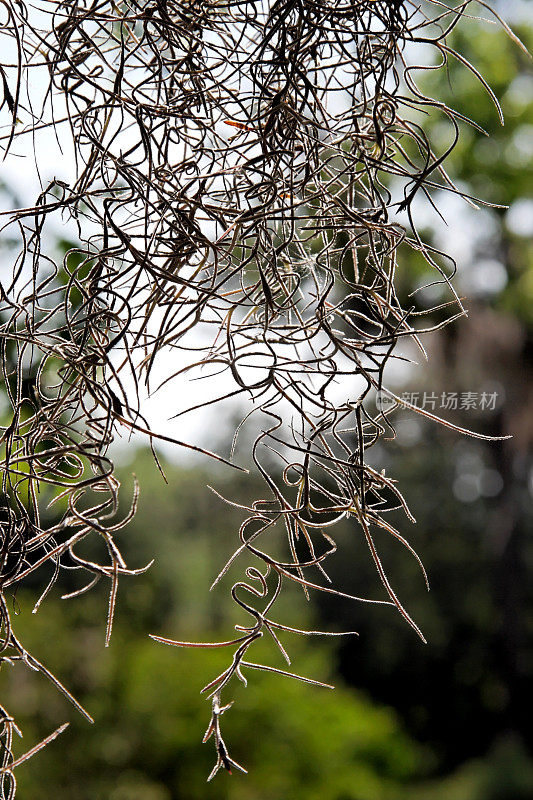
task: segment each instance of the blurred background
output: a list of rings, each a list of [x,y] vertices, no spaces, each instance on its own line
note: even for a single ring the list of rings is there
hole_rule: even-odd
[[[521,800],[533,798],[533,761],[527,682],[532,670],[532,568],[533,420],[533,75],[530,61],[499,27],[467,22],[455,32],[453,46],[477,66],[501,101],[506,121],[503,128],[483,87],[457,62],[423,79],[426,88],[485,127],[490,139],[465,125],[447,171],[474,195],[509,208],[472,209],[443,195],[440,204],[449,226],[428,213],[425,235],[438,247],[452,251],[459,268],[456,284],[470,314],[426,340],[430,363],[399,376],[398,391],[436,397],[434,410],[457,424],[490,435],[512,434],[513,439],[490,443],[467,438],[405,411],[396,413],[397,438],[371,450],[375,466],[396,477],[418,523],[415,527],[399,516],[395,521],[424,560],[432,588],[428,595],[414,559],[385,538],[378,543],[398,593],[429,641],[425,646],[391,609],[357,605],[324,595],[312,597],[310,603],[295,589],[279,601],[276,619],[294,626],[359,631],[359,637],[325,639],[284,636],[296,672],[335,684],[335,691],[304,685],[277,676],[253,673],[247,688],[235,686],[236,708],[224,715],[225,735],[233,757],[249,769],[249,776],[219,774],[212,785],[205,782],[214,762],[212,743],[200,744],[209,719],[209,706],[198,690],[227,665],[227,652],[170,648],[150,641],[149,632],[179,639],[225,640],[239,617],[228,597],[231,576],[210,594],[208,587],[233,550],[243,513],[227,506],[205,487],[245,501],[254,495],[253,482],[190,460],[181,463],[161,453],[167,486],[148,451],[132,445],[117,450],[126,509],[135,473],[141,484],[140,506],[134,522],[121,533],[122,550],[132,568],[157,559],[147,574],[121,580],[112,646],[104,648],[107,596],[104,584],[84,597],[63,603],[57,588],[36,616],[31,613],[41,582],[12,598],[18,632],[29,649],[67,685],[95,718],[94,727],[85,722],[43,678],[20,665],[3,667],[0,682],[5,704],[24,732],[21,753],[67,719],[70,729],[17,772],[21,799],[135,800],[320,798],[324,800]],[[361,595],[375,593],[376,573],[363,541],[354,535],[355,523],[346,522],[330,567],[333,579]],[[415,255],[404,252],[399,279],[401,293],[420,309],[438,304],[440,288]],[[533,18],[528,3],[520,3],[513,27],[532,52]],[[430,139],[448,136],[438,119],[429,118]],[[456,393],[460,402],[442,411],[441,397]],[[466,393],[477,395],[471,403],[461,403]],[[9,259],[9,242],[4,242],[3,259]]]

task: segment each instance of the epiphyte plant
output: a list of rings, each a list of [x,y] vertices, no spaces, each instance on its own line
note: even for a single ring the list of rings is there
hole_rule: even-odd
[[[117,431],[142,433],[154,448],[161,441],[198,451],[234,468],[261,474],[266,494],[245,507],[238,546],[216,581],[245,553],[256,562],[231,589],[234,601],[252,620],[237,627],[237,637],[203,645],[230,649],[229,666],[205,688],[213,708],[206,738],[214,737],[217,761],[212,773],[235,766],[221,733],[221,716],[230,706],[230,685],[258,668],[318,684],[286,670],[248,660],[253,643],[267,634],[291,663],[280,637],[285,630],[311,635],[273,619],[273,607],[284,585],[394,607],[423,640],[423,635],[393,589],[380,560],[373,531],[383,529],[421,560],[386,515],[394,507],[409,508],[395,481],[370,466],[366,453],[384,436],[394,435],[392,412],[405,402],[387,386],[385,370],[407,338],[424,353],[423,334],[434,329],[412,305],[402,305],[395,282],[403,251],[414,250],[449,293],[440,326],[466,313],[451,281],[457,265],[420,236],[413,204],[421,196],[435,206],[437,192],[453,192],[471,203],[444,167],[463,126],[478,124],[420,89],[420,75],[457,60],[480,81],[501,117],[498,101],[475,67],[448,44],[455,25],[480,8],[516,37],[487,3],[396,0],[126,0],[37,0],[33,3],[3,0],[0,27],[3,99],[0,143],[5,164],[29,151],[35,160],[35,196],[1,211],[3,236],[13,244],[4,256],[0,282],[0,347],[7,410],[2,431],[2,499],[0,552],[1,660],[19,661],[47,675],[86,716],[74,697],[25,647],[14,632],[7,597],[46,564],[49,571],[36,611],[65,569],[79,576],[78,596],[102,580],[110,584],[106,644],[111,636],[119,576],[142,571],[126,566],[117,538],[136,510],[137,488],[128,515],[118,516],[118,484],[109,450]],[[179,418],[238,399],[247,425],[257,427],[246,466],[234,460],[236,436],[226,457],[202,443],[172,437],[149,421],[142,407],[149,392],[181,384],[189,378],[202,378],[204,394],[179,410]],[[385,592],[381,600],[347,594],[328,582],[327,560],[335,551],[335,523],[351,516],[367,544]],[[15,795],[14,721],[2,712],[2,797]],[[428,114],[438,115],[449,128],[449,143],[438,150],[424,126]],[[101,537],[108,557],[100,564],[82,555],[78,545],[87,537]],[[62,225],[72,230],[76,245],[58,256],[54,233]],[[47,145],[55,137],[64,158],[56,165],[47,164]],[[154,636],[177,647],[200,645]],[[59,521],[46,510],[49,504],[61,511]],[[376,408],[375,393],[390,401]],[[167,373],[154,387],[160,364]],[[426,409],[412,411],[440,421]]]

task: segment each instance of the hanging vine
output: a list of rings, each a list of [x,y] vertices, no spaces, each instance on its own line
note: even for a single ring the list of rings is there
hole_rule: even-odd
[[[233,468],[259,472],[266,492],[246,508],[237,549],[216,580],[244,553],[256,561],[230,592],[248,619],[228,641],[199,644],[152,637],[177,646],[227,647],[229,666],[205,688],[213,711],[206,737],[215,739],[217,770],[244,769],[231,758],[221,733],[221,716],[230,706],[231,685],[259,668],[313,683],[320,682],[248,659],[257,639],[269,635],[290,664],[279,633],[298,630],[274,619],[274,603],[287,583],[359,602],[391,605],[424,640],[386,575],[373,535],[377,528],[388,532],[424,566],[402,533],[389,523],[386,512],[399,507],[413,520],[395,480],[369,466],[366,453],[381,437],[395,434],[390,414],[405,402],[386,386],[385,370],[402,339],[412,339],[423,353],[423,334],[436,328],[398,298],[395,279],[403,249],[415,250],[450,294],[439,310],[444,325],[465,313],[451,282],[456,264],[420,236],[412,204],[421,195],[434,204],[435,192],[449,191],[471,201],[446,173],[445,163],[464,125],[478,124],[419,89],[419,74],[456,59],[480,81],[502,117],[498,101],[477,70],[447,44],[451,31],[475,4],[468,0],[450,6],[435,0],[420,5],[409,0],[187,0],[1,1],[0,40],[7,59],[0,66],[3,89],[1,145],[6,162],[30,143],[38,165],[48,166],[40,141],[53,130],[73,177],[43,183],[34,204],[0,211],[3,235],[18,243],[0,277],[0,349],[8,419],[2,430],[2,496],[0,553],[1,661],[19,661],[44,674],[90,719],[70,692],[28,651],[14,632],[8,599],[25,580],[45,577],[36,611],[65,569],[74,574],[79,586],[67,596],[81,595],[102,580],[110,586],[106,641],[110,640],[119,578],[146,570],[127,566],[117,536],[136,512],[137,486],[128,515],[118,516],[118,483],[109,450],[117,432],[144,434],[153,447],[162,441],[203,453]],[[179,417],[237,398],[257,432],[247,467],[235,462],[235,441],[226,456],[196,441],[177,440],[150,423],[142,409],[160,363],[168,370],[161,391],[197,376],[206,384],[204,397],[179,411]],[[384,591],[380,600],[345,593],[328,581],[327,560],[335,550],[335,523],[352,516],[370,551]],[[15,791],[12,719],[2,710],[2,798],[13,798]],[[429,139],[423,122],[429,113],[439,115],[449,128],[449,145],[440,151]],[[77,244],[59,259],[53,233],[62,224],[75,229]],[[81,555],[80,542],[99,536],[108,556],[100,564]],[[423,48],[435,54],[431,66],[417,66],[412,59]],[[413,412],[438,420],[429,411],[411,406]],[[61,511],[53,520],[48,505]]]

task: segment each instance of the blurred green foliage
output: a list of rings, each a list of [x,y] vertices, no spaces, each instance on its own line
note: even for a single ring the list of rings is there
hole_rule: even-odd
[[[138,515],[129,530],[124,552],[139,564],[147,553],[157,552],[157,561],[147,574],[121,583],[117,619],[110,648],[104,648],[105,591],[103,586],[90,595],[63,603],[51,598],[36,616],[30,613],[35,597],[21,593],[15,601],[21,609],[15,624],[26,644],[69,687],[95,718],[95,728],[88,725],[43,678],[18,665],[3,668],[2,685],[11,699],[10,709],[21,723],[30,744],[69,718],[72,727],[19,771],[21,796],[121,800],[165,800],[172,798],[256,798],[305,797],[314,800],[386,800],[398,797],[399,788],[416,775],[423,774],[429,753],[406,735],[394,710],[373,704],[361,693],[347,687],[334,673],[334,644],[314,638],[312,644],[290,633],[283,637],[298,673],[337,685],[335,691],[301,684],[292,679],[248,670],[249,685],[233,687],[238,707],[226,713],[224,729],[233,756],[250,770],[250,777],[221,775],[213,784],[205,785],[214,757],[211,743],[200,745],[209,715],[209,704],[198,691],[227,665],[228,651],[172,648],[149,640],[149,632],[184,638],[200,632],[206,641],[223,639],[234,616],[223,586],[210,596],[207,586],[230,553],[237,514],[205,489],[206,475],[165,464],[169,486],[165,486],[148,453],[137,452],[134,467],[143,474],[143,493]],[[291,625],[312,626],[316,621],[300,592],[290,593],[277,604],[275,619],[290,620]],[[254,651],[254,659],[284,669],[279,652],[272,644],[262,641]]]
[[[53,606],[47,610],[48,630],[33,631],[36,645],[49,664],[59,661],[60,673],[70,679],[96,719],[94,729],[68,712],[64,703],[55,701],[49,688],[28,673],[10,676],[9,694],[17,696],[16,710],[40,719],[39,728],[27,721],[24,735],[30,742],[69,716],[73,723],[62,737],[19,771],[21,796],[31,799],[44,796],[136,800],[165,800],[169,798],[279,798],[284,796],[335,799],[377,800],[397,796],[398,785],[414,773],[422,751],[407,738],[393,710],[375,707],[360,694],[338,685],[335,691],[301,685],[289,679],[259,674],[250,675],[249,687],[235,690],[239,710],[225,715],[225,731],[234,756],[250,770],[250,777],[221,775],[213,784],[205,785],[214,758],[211,743],[200,745],[207,722],[208,705],[197,690],[227,665],[227,654],[213,651],[177,651],[151,642],[144,631],[126,629],[123,623],[117,630],[110,650],[103,652],[101,630],[80,627],[80,620],[64,619],[64,612]],[[298,668],[309,674],[325,676],[330,670],[331,652],[322,645],[299,653]],[[76,634],[66,624],[58,637],[58,618],[76,625]],[[32,633],[29,625],[21,625],[27,637]]]
[[[483,25],[473,21],[457,27],[449,41],[450,45],[474,66],[490,86],[501,105],[505,122],[502,126],[494,104],[478,79],[462,64],[450,56],[447,68],[447,80],[443,80],[442,71],[417,74],[423,90],[429,95],[433,94],[475,122],[485,133],[466,123],[461,123],[459,141],[446,162],[447,173],[475,198],[495,206],[489,210],[497,229],[488,244],[489,251],[478,255],[502,259],[508,272],[509,281],[501,292],[495,292],[493,303],[496,308],[516,316],[529,326],[533,325],[533,238],[529,235],[520,235],[509,226],[507,207],[512,211],[514,204],[525,199],[533,201],[533,75],[530,57],[497,25]],[[437,151],[443,153],[452,141],[453,130],[445,116],[432,111],[423,124]],[[409,269],[404,274],[406,291],[410,291],[418,281],[423,261],[415,252],[409,258]],[[529,51],[533,53],[533,25],[515,26],[515,31]],[[427,273],[428,282],[435,278]],[[480,216],[479,225],[485,224]]]
[[[227,637],[232,623],[244,621],[234,612],[224,583],[209,594],[209,583],[231,553],[239,512],[226,506],[205,488],[206,474],[163,462],[169,485],[165,485],[148,451],[136,451],[134,462],[123,468],[125,507],[133,469],[144,477],[138,516],[124,535],[124,551],[131,566],[138,566],[155,552],[157,561],[145,575],[121,581],[116,623],[110,648],[103,647],[107,588],[103,584],[84,597],[64,602],[50,597],[36,616],[30,613],[38,591],[17,595],[17,629],[29,648],[68,686],[96,719],[90,727],[43,678],[19,664],[3,669],[0,682],[25,735],[17,750],[21,753],[68,718],[71,725],[64,734],[18,771],[22,798],[50,797],[90,800],[168,800],[210,798],[273,800],[284,797],[336,800],[519,800],[528,798],[533,788],[532,767],[517,736],[497,739],[486,760],[470,760],[453,773],[436,780],[442,756],[431,737],[424,745],[409,735],[397,711],[348,686],[337,672],[336,640],[306,639],[286,633],[283,638],[297,673],[335,684],[335,691],[301,684],[287,678],[248,670],[249,684],[233,686],[237,706],[224,715],[224,731],[234,757],[251,771],[248,776],[222,774],[211,784],[204,783],[214,759],[211,743],[200,745],[209,715],[209,704],[198,691],[227,665],[228,651],[173,648],[149,640],[149,632],[182,639],[220,640]],[[398,565],[402,592],[430,637],[431,658],[438,674],[425,674],[422,656],[426,649],[412,638],[392,611],[348,606],[329,619],[328,608],[309,605],[296,589],[278,600],[274,619],[310,629],[324,624],[333,629],[355,620],[362,636],[351,641],[347,679],[385,691],[409,721],[410,707],[401,699],[413,701],[413,683],[420,682],[419,702],[435,715],[424,730],[442,727],[446,736],[460,738],[461,717],[459,708],[434,708],[443,671],[452,670],[459,700],[464,700],[463,684],[478,681],[486,655],[487,621],[491,619],[490,596],[483,579],[486,559],[467,560],[475,539],[456,530],[457,520],[450,518],[448,531],[439,518],[439,538],[432,541],[432,527],[423,519],[420,547],[429,558],[437,598],[427,597],[408,559]],[[365,569],[364,551],[350,553],[350,542],[338,564],[348,582],[353,563],[358,565],[357,587],[376,592],[372,571]],[[466,617],[471,616],[463,656],[451,659],[446,646]],[[260,642],[253,659],[284,669],[279,652],[271,643]],[[404,472],[423,497],[423,487],[413,450]],[[229,479],[221,473],[208,478],[223,492]]]

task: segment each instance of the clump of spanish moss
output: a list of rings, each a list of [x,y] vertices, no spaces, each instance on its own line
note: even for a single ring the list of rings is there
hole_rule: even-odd
[[[387,521],[387,510],[408,507],[394,480],[370,467],[366,452],[393,429],[389,416],[402,401],[384,384],[384,371],[402,338],[413,339],[423,351],[420,317],[398,299],[394,280],[403,248],[415,250],[448,288],[447,322],[465,313],[451,283],[454,261],[425,243],[417,231],[413,199],[444,190],[462,195],[445,171],[444,162],[458,141],[460,124],[477,124],[420,90],[411,57],[417,45],[432,46],[441,69],[454,57],[481,80],[500,114],[498,102],[477,71],[447,44],[448,36],[473,4],[467,0],[451,8],[436,0],[423,5],[407,0],[240,0],[128,0],[124,2],[39,0],[31,4],[6,0],[1,27],[3,103],[0,145],[7,161],[30,143],[39,166],[48,156],[39,143],[52,130],[75,167],[72,178],[42,185],[32,205],[1,211],[3,235],[19,243],[0,279],[0,348],[8,421],[2,429],[2,496],[0,554],[1,660],[21,661],[44,674],[90,719],[72,695],[17,639],[6,598],[28,579],[48,574],[37,609],[65,569],[77,579],[76,597],[103,580],[110,587],[106,643],[111,635],[119,577],[141,571],[127,566],[116,536],[136,512],[137,488],[127,517],[118,516],[119,483],[108,451],[117,431],[143,433],[154,447],[161,440],[205,454],[236,469],[233,445],[224,456],[195,441],[174,439],[147,421],[142,400],[153,388],[156,364],[172,365],[160,391],[175,391],[187,378],[203,378],[203,400],[180,410],[181,417],[237,397],[255,434],[248,466],[263,476],[265,493],[246,508],[235,552],[216,580],[244,553],[256,561],[230,592],[247,617],[227,641],[202,645],[229,648],[228,667],[205,688],[213,715],[205,736],[214,738],[217,760],[212,773],[235,766],[221,733],[221,716],[229,707],[233,679],[245,682],[257,668],[316,683],[295,673],[249,660],[255,641],[267,634],[291,663],[278,634],[295,629],[275,619],[274,603],[286,584],[297,583],[305,593],[321,591],[359,602],[389,604],[424,638],[387,579],[374,539],[374,530],[385,529],[419,560],[404,536]],[[328,581],[328,558],[335,550],[335,523],[352,516],[365,539],[385,591],[380,600],[344,593]],[[11,747],[15,722],[2,710],[2,798],[14,798],[16,765]],[[436,150],[423,127],[429,109],[450,126],[450,145]],[[52,234],[63,223],[75,228],[78,243],[59,259]],[[101,538],[108,556],[101,564],[89,560],[78,549],[86,537]],[[50,522],[49,504],[60,510],[60,521]],[[201,645],[154,637],[179,647]]]

